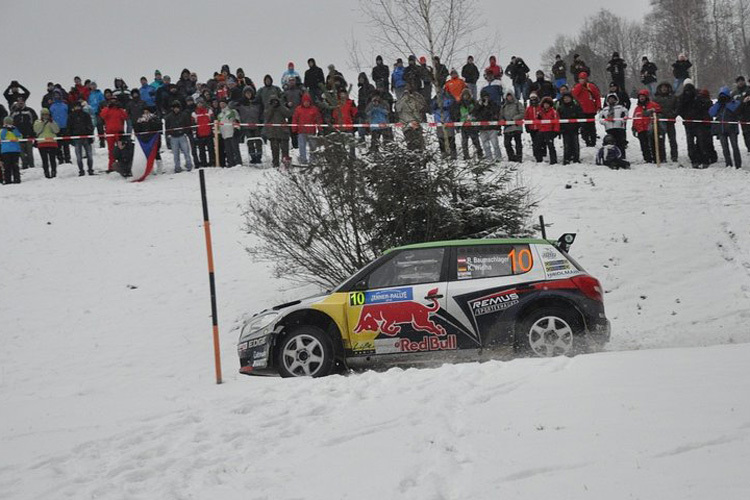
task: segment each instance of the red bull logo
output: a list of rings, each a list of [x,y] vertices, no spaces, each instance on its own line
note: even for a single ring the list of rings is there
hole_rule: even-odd
[[[395,344],[395,348],[400,352],[417,352],[432,351],[453,350],[457,350],[457,339],[455,335],[448,335],[445,339],[441,339],[434,337],[425,337],[420,341],[412,341],[408,339],[398,339]]]
[[[443,336],[447,333],[444,328],[430,319],[431,314],[438,311],[440,307],[436,299],[431,299],[432,304],[428,306],[414,301],[388,302],[364,305],[360,314],[359,321],[354,329],[354,333],[360,333],[364,331],[379,332],[390,336],[394,336],[400,333],[402,328],[398,325],[410,324],[415,331],[421,331],[431,333],[438,336]],[[433,289],[427,295],[436,295],[439,290]]]

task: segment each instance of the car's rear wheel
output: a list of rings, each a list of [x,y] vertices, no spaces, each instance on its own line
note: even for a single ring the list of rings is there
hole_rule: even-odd
[[[301,326],[294,329],[282,338],[277,351],[277,364],[279,372],[282,377],[322,377],[328,375],[333,371],[335,364],[334,351],[330,337],[321,329],[311,326]]]
[[[548,357],[572,355],[576,353],[581,343],[581,339],[578,325],[573,316],[563,309],[548,308],[531,314],[524,319],[518,330],[518,347],[526,354],[539,357]]]

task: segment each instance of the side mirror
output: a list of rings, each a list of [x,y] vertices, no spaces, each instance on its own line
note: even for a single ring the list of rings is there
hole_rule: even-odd
[[[567,253],[574,242],[576,238],[576,233],[564,233],[557,241],[556,246],[561,250]]]
[[[367,289],[367,280],[365,279],[361,279],[363,280],[358,281],[353,288],[354,290],[358,291],[362,291]]]

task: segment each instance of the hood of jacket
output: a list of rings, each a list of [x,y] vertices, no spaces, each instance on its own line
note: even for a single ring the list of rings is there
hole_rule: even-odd
[[[269,86],[273,85],[273,79],[271,75],[270,74],[266,74],[263,79],[264,85],[265,86]]]
[[[728,97],[731,97],[731,92],[728,86],[723,86],[725,87],[721,87],[718,94],[720,96],[724,95]]]
[[[666,81],[663,81],[658,84],[656,91],[656,94],[659,95],[665,96],[669,96],[674,94],[673,85]],[[661,91],[665,88],[666,88],[668,89],[666,93],[666,94]]]

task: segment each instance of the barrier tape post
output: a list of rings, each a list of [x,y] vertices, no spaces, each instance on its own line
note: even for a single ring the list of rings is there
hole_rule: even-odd
[[[220,167],[219,142],[219,121],[215,119],[214,124],[214,143],[215,167]]]
[[[653,125],[654,135],[655,151],[654,149],[657,167],[660,167],[660,163],[661,161],[660,157],[659,140],[659,128],[658,113],[654,112],[653,117]]]
[[[206,244],[208,265],[212,315],[213,344],[214,350],[215,366],[216,384],[222,384],[222,379],[220,353],[217,309],[212,245],[205,180],[205,169],[199,169],[199,174],[203,213],[204,223],[204,231]]]

